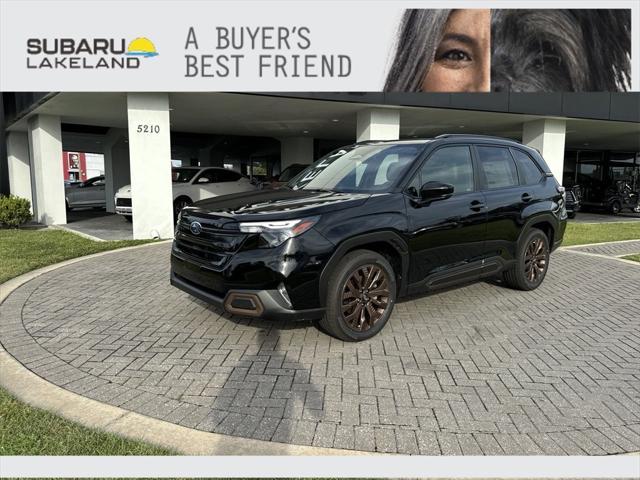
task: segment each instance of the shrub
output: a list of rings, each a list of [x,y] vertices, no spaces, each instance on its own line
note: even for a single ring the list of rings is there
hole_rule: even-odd
[[[26,199],[10,195],[8,196],[0,196],[0,225],[9,227],[16,228],[32,219],[32,215],[30,211],[30,201]]]

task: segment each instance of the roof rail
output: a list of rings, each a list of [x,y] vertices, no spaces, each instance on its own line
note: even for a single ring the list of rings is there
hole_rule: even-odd
[[[505,141],[511,141],[517,143],[522,143],[518,141],[508,138],[495,136],[476,134],[442,134],[435,137],[436,138],[462,137],[482,138],[487,139],[493,139]]]

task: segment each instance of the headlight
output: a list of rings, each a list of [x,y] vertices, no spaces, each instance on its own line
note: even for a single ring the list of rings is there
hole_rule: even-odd
[[[320,217],[310,217],[301,219],[278,221],[252,222],[241,222],[239,226],[240,231],[244,233],[259,233],[263,242],[259,246],[265,248],[278,246],[290,238],[298,236],[307,231],[315,225]]]

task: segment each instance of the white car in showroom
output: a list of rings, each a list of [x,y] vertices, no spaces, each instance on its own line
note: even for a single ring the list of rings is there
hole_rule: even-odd
[[[176,218],[181,209],[197,201],[218,196],[258,189],[250,180],[239,173],[228,169],[215,167],[177,167],[172,169],[173,204],[174,208],[174,218]],[[116,213],[122,215],[128,221],[132,220],[131,186],[127,185],[120,188],[115,195],[115,203]]]

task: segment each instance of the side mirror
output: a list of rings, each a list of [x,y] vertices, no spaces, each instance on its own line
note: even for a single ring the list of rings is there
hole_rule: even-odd
[[[421,187],[420,192],[420,197],[422,201],[428,201],[440,199],[445,198],[453,194],[454,190],[454,186],[452,185],[439,182],[435,181],[431,181],[426,183]]]

